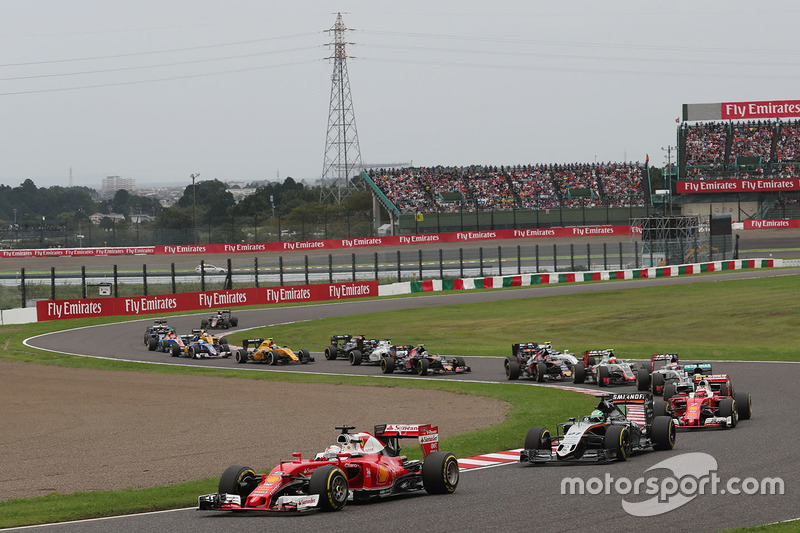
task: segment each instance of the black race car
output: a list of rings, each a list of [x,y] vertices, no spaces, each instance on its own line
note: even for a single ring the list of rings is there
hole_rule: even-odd
[[[238,327],[238,317],[232,315],[230,310],[226,309],[224,310],[218,310],[215,315],[213,315],[206,319],[201,319],[201,329],[227,329],[231,327]]]
[[[456,357],[449,360],[444,356],[429,353],[422,345],[396,345],[394,356],[382,357],[380,362],[382,373],[392,373],[396,370],[411,373],[416,373],[421,376],[432,374],[461,373],[472,371],[462,358]]]
[[[625,461],[632,453],[649,449],[662,450],[673,449],[677,427],[671,416],[655,416],[653,395],[645,393],[623,393],[603,396],[595,411],[579,420],[570,418],[568,423],[558,424],[556,436],[552,436],[546,427],[533,427],[527,433],[523,449],[520,453],[520,462],[538,464],[554,462],[603,462],[616,460]]]
[[[573,373],[572,367],[574,358],[568,357],[553,349],[549,343],[541,344],[533,342],[512,344],[512,355],[506,358],[504,363],[507,380],[516,380],[521,376],[538,382],[549,381],[561,381],[572,379]]]

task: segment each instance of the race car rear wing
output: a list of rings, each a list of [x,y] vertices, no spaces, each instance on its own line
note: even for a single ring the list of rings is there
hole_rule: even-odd
[[[655,354],[651,355],[651,372],[656,370],[656,362],[662,361],[666,364],[673,363],[678,363],[679,359],[679,355],[676,353],[667,353],[665,354]]]
[[[417,437],[421,447],[424,457],[433,452],[438,451],[438,426],[432,426],[429,424],[384,424],[374,426],[374,435],[390,447],[398,454],[400,450],[400,439]]]
[[[330,340],[331,344],[335,344],[339,341],[343,341],[345,342],[349,341],[352,337],[352,335],[346,334],[342,334],[338,335],[331,335]]]
[[[158,326],[161,325],[166,325],[168,321],[168,319],[164,318],[160,318],[158,319],[154,319],[154,325]]]
[[[253,339],[249,339],[243,340],[243,348],[247,349],[250,345],[258,347],[264,342],[264,339],[260,338],[257,338]]]
[[[654,402],[652,394],[646,393],[618,393],[606,396],[602,398],[610,400],[624,413],[627,419],[639,423],[643,423],[648,426],[652,424],[654,416]]]
[[[539,343],[531,342],[525,343],[512,343],[512,355],[517,356],[521,348],[535,349],[540,347]]]
[[[710,374],[712,371],[712,363],[691,363],[682,365],[682,369],[688,374]]]

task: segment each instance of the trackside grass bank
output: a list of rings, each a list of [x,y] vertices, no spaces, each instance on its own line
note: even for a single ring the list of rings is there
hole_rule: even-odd
[[[506,356],[513,341],[552,341],[555,347],[579,351],[594,347],[612,347],[625,357],[643,357],[659,351],[675,351],[687,359],[797,360],[796,349],[800,337],[795,322],[800,310],[799,275],[764,279],[642,289],[451,306],[322,320],[267,328],[263,332],[249,331],[246,336],[271,336],[283,344],[308,344],[309,338],[320,344],[310,348],[321,351],[331,334],[350,333],[392,338],[396,342],[424,342],[431,351],[450,354]],[[297,382],[438,389],[499,399],[510,403],[507,419],[492,427],[443,440],[441,446],[461,457],[519,447],[532,421],[552,428],[570,416],[584,414],[596,401],[586,395],[549,388],[509,384],[491,384],[290,374],[279,374],[203,368],[186,368],[119,362],[54,354],[24,347],[23,338],[66,328],[114,321],[114,319],[55,322],[0,328],[0,359],[75,367]],[[0,502],[0,527],[6,527],[193,506],[198,494],[215,491],[218,477],[150,489],[48,495],[43,497]],[[735,531],[797,531],[797,522]]]

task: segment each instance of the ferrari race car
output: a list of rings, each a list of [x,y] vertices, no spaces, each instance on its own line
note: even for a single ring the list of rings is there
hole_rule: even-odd
[[[194,329],[191,335],[169,335],[162,339],[160,346],[161,351],[168,352],[174,357],[186,356],[193,359],[198,358],[210,358],[219,357],[226,358],[230,356],[232,351],[227,342],[226,337],[217,337],[210,334],[204,330]]]
[[[382,373],[389,374],[396,370],[408,373],[416,373],[421,376],[432,374],[463,373],[472,371],[470,367],[466,365],[465,361],[458,357],[454,357],[450,360],[443,356],[436,354],[432,354],[425,350],[424,345],[396,345],[394,356],[382,357],[380,362]]]
[[[741,392],[734,393],[728,374],[722,374],[705,376],[699,374],[694,376],[694,388],[692,392],[680,392],[655,404],[655,410],[657,414],[664,414],[674,418],[679,428],[695,429],[706,428],[732,428],[736,426],[739,420],[745,420],[751,418],[751,398],[749,393]]]
[[[577,363],[573,366],[575,383],[595,383],[601,387],[612,385],[631,385],[636,383],[637,377],[633,370],[632,364],[617,358],[611,349],[607,350],[588,350],[584,352],[583,361]]]
[[[231,311],[226,309],[227,310],[219,310],[216,314],[201,320],[201,328],[206,329],[227,329],[231,327],[238,327],[238,317],[232,316]]]
[[[309,351],[305,349],[300,349],[296,352],[285,346],[282,347],[275,343],[272,338],[264,339],[259,338],[257,339],[250,339],[243,341],[243,346],[235,351],[235,358],[236,362],[241,364],[251,361],[273,365],[298,363],[303,364],[314,362],[314,357],[310,355]]]
[[[637,389],[644,391],[648,390],[655,395],[667,395],[667,398],[678,391],[690,392],[693,388],[693,375],[698,374],[710,374],[712,367],[711,363],[693,363],[680,365],[678,354],[672,353],[668,354],[652,354],[650,368],[642,367],[637,372]]]
[[[349,433],[353,426],[338,426],[339,433],[336,443],[311,459],[303,459],[301,453],[294,453],[292,460],[283,461],[267,474],[257,474],[251,467],[231,466],[224,471],[220,479],[218,493],[199,496],[198,510],[296,512],[312,510],[339,511],[351,500],[364,501],[424,490],[432,494],[451,494],[456,490],[459,479],[458,461],[452,453],[438,451],[438,428],[427,424],[419,425],[386,424],[374,427],[374,435],[367,432]],[[400,438],[418,438],[424,457],[423,461],[411,460],[400,454]]]
[[[633,453],[649,449],[660,450],[671,450],[674,446],[677,426],[671,416],[655,416],[653,396],[646,393],[622,393],[603,396],[597,407],[591,414],[580,419],[570,418],[568,423],[558,424],[556,436],[552,436],[546,427],[533,427],[527,433],[523,449],[520,453],[520,462],[538,464],[554,462],[604,462],[616,460],[624,461]]]
[[[362,335],[348,335],[335,335],[330,337],[330,345],[326,347],[324,353],[326,359],[333,360],[340,357],[348,359],[351,365],[356,366],[363,364],[380,364],[381,358],[394,354],[394,347],[388,339],[381,341],[377,339],[369,339]]]
[[[144,336],[144,343],[150,351],[155,351],[158,347],[161,339],[167,334],[175,332],[173,327],[167,325],[167,319],[162,318],[160,319],[155,319],[153,325],[147,327]]]
[[[567,352],[563,354],[553,349],[549,343],[541,344],[530,342],[512,344],[512,355],[506,358],[504,362],[506,376],[508,380],[517,380],[521,375],[538,382],[549,381],[562,381],[573,378],[574,357]]]

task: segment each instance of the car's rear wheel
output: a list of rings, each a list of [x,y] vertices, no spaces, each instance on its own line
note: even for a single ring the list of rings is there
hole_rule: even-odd
[[[337,358],[338,353],[338,349],[336,345],[329,345],[329,346],[325,348],[325,358],[328,360],[333,360]]]
[[[626,426],[614,425],[609,425],[604,438],[604,448],[611,454],[615,455],[618,460],[625,461],[629,457],[631,450],[631,445],[630,434]]]
[[[230,325],[233,327],[238,327],[238,317],[231,317],[230,320]]]
[[[253,491],[260,481],[260,476],[252,468],[239,465],[235,465],[227,468],[223,473],[220,479],[218,487],[218,492],[222,494],[235,494],[241,497],[241,506],[244,507],[248,495]]]
[[[431,494],[451,494],[456,490],[459,480],[459,466],[456,458],[452,453],[446,452],[432,452],[425,457],[422,467],[422,473],[423,485],[426,491]]]
[[[429,371],[430,363],[427,359],[423,358],[418,361],[417,367],[417,371],[420,376],[426,376]]]
[[[180,355],[180,348],[177,344],[173,344],[170,349],[170,353],[172,357],[179,357]]]
[[[350,364],[353,366],[357,366],[361,364],[362,360],[362,352],[356,349],[350,352],[349,357]]]
[[[551,451],[552,442],[550,433],[548,429],[544,427],[533,427],[528,430],[524,443],[524,449],[529,450],[544,450]]]
[[[516,357],[510,356],[505,360],[504,364],[506,376],[508,380],[515,380],[519,378],[520,374],[520,366]]]
[[[652,428],[652,436],[653,446],[655,450],[668,450],[673,449],[675,441],[676,429],[675,423],[672,417],[656,415],[654,418]]]
[[[158,345],[158,339],[154,337],[150,337],[147,344],[149,352],[150,351],[155,351]]]
[[[322,511],[338,511],[346,506],[349,492],[348,481],[343,471],[338,467],[334,465],[325,465],[316,469],[312,474],[309,483],[309,494],[315,495],[319,495],[319,505]]]
[[[743,392],[735,393],[735,400],[736,406],[738,413],[738,418],[741,420],[747,420],[751,418],[751,397],[749,393]]]
[[[607,366],[598,366],[597,378],[598,386],[603,387],[608,386],[610,381],[610,377],[609,370]]]
[[[240,364],[242,364],[246,363],[248,359],[246,349],[240,349],[235,352],[235,361]]]
[[[201,328],[205,329],[206,328],[207,328],[209,324],[209,320],[207,319],[202,319],[201,322]]]
[[[382,373],[386,374],[390,374],[394,372],[395,366],[395,360],[390,357],[382,357],[380,364]]]
[[[573,381],[577,384],[581,384],[585,382],[586,375],[586,371],[583,363],[576,363],[573,368],[574,376]]]
[[[637,372],[637,390],[642,391],[646,391],[650,389],[651,375],[649,369],[644,368],[640,368]]]

